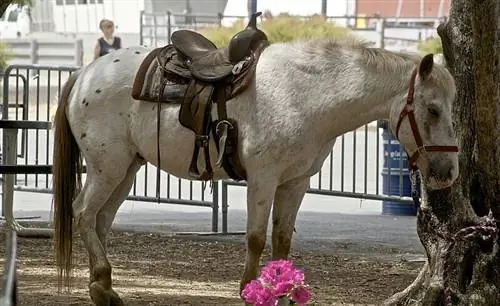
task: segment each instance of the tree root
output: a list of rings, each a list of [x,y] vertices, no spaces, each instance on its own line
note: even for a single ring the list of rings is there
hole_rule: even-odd
[[[447,306],[456,305],[492,306],[500,304],[500,273],[496,269],[500,256],[498,241],[498,228],[495,220],[490,216],[478,218],[473,224],[458,230],[452,231],[439,222],[429,207],[424,207],[419,210],[418,219],[418,233],[426,251],[428,259],[418,276],[412,284],[401,292],[397,293],[384,302],[384,305],[420,305],[424,306],[437,305],[443,305]]]

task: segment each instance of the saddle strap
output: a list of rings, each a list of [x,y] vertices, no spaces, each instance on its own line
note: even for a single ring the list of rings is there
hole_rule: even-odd
[[[227,118],[226,95],[225,90],[218,90],[216,93],[216,97],[218,120],[212,126],[213,131],[212,132],[215,138],[215,143],[219,154],[218,159],[218,167],[221,163],[226,172],[232,179],[237,181],[246,180],[246,171],[241,162],[239,156],[237,149],[238,141],[238,132],[237,121]]]
[[[195,80],[191,80],[184,97],[179,114],[179,122],[185,127],[194,132],[195,136],[193,153],[189,169],[189,174],[192,178],[200,180],[211,180],[213,176],[213,170],[211,164],[209,153],[209,140],[211,121],[211,103],[214,90],[214,85],[209,84],[205,84]],[[200,149],[204,149],[205,167],[205,171],[201,175],[198,169],[198,160]]]

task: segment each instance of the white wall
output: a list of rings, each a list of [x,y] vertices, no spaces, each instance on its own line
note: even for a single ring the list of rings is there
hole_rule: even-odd
[[[54,20],[56,32],[68,32],[72,33],[93,32],[97,33],[100,31],[98,27],[99,21],[103,18],[107,18],[113,20],[117,26],[116,33],[139,33],[140,25],[140,11],[144,9],[144,4],[143,0],[104,0],[102,4],[84,4],[62,5],[56,5],[56,0],[50,0],[54,2]]]

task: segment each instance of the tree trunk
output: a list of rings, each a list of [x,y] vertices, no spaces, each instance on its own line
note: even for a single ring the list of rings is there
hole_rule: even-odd
[[[409,287],[388,299],[384,305],[493,305],[500,305],[500,251],[497,220],[500,220],[500,123],[499,42],[500,5],[498,0],[453,0],[448,21],[437,28],[442,41],[443,52],[448,68],[456,80],[457,92],[453,114],[459,146],[460,175],[453,186],[444,190],[433,191],[422,189],[422,204],[417,215],[417,232],[426,251],[427,261],[419,275]]]

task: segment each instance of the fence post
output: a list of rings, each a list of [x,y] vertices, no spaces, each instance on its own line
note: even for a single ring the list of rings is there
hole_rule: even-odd
[[[219,186],[218,182],[214,182],[213,184],[212,205],[212,232],[218,232],[218,220],[219,214],[218,216],[219,210]]]
[[[143,38],[144,32],[143,26],[144,22],[144,10],[141,10],[140,13],[140,18],[139,16],[140,21],[139,38],[139,45],[143,46],[144,44]]]
[[[379,39],[378,46],[376,47],[383,49],[385,48],[385,19],[383,18],[381,18],[377,20],[376,27],[376,31],[379,35]]]
[[[222,233],[227,233],[228,231],[228,224],[227,220],[228,208],[228,189],[227,191],[228,186],[224,180],[222,180],[221,187],[222,188],[221,195],[222,218]]]
[[[38,57],[39,49],[39,45],[37,40],[36,39],[32,39],[30,42],[30,54],[31,64],[38,64],[39,60],[39,55]]]
[[[82,39],[78,39],[75,43],[75,65],[79,67],[82,66],[83,66],[83,41]]]
[[[167,43],[170,44],[171,42],[172,29],[171,24],[171,17],[172,13],[171,11],[167,11]],[[156,28],[156,23],[155,26]]]
[[[224,17],[223,13],[220,13],[220,11],[217,15],[218,21],[218,25],[220,29],[222,26],[222,21]]]

